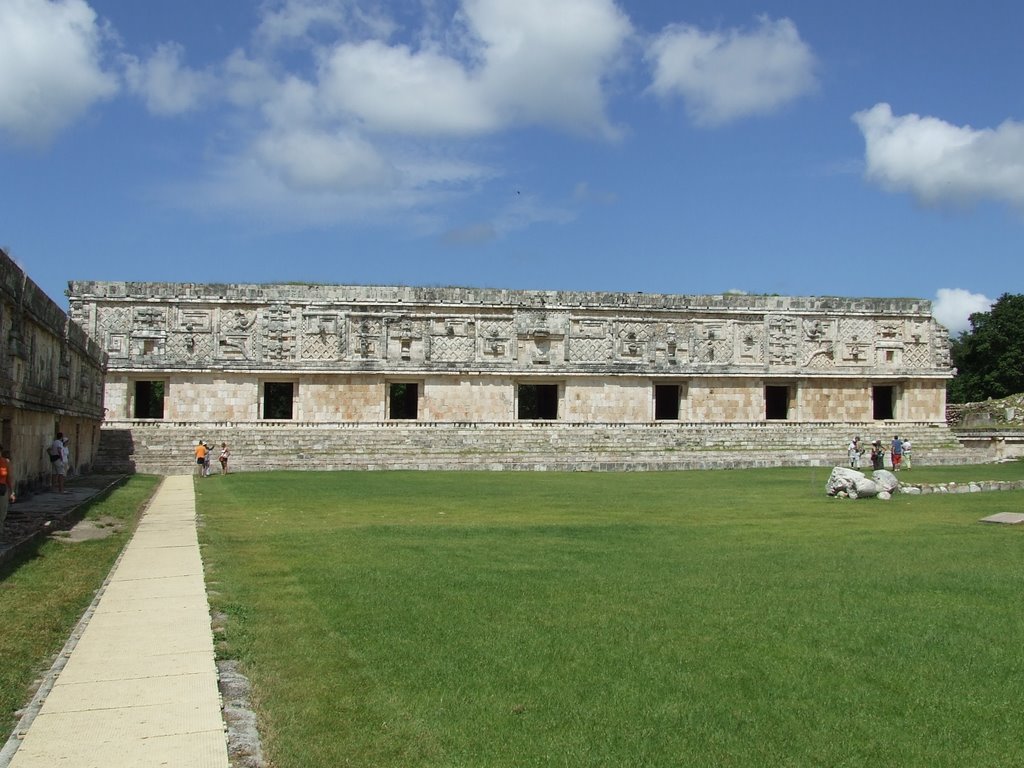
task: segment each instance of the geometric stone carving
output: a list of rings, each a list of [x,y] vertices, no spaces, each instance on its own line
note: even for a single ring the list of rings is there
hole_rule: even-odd
[[[691,359],[694,363],[723,365],[731,362],[734,350],[731,325],[724,322],[699,322],[694,325]]]
[[[388,342],[387,355],[388,360],[419,361],[425,359],[425,349],[426,325],[424,321],[405,316],[400,318],[390,319],[388,323]],[[468,344],[471,349],[474,343],[469,338]],[[464,359],[471,359],[471,356]]]
[[[263,318],[262,355],[264,360],[275,361],[291,359],[293,351],[295,338],[291,326],[291,310],[290,306],[277,305],[264,309]]]
[[[341,359],[343,348],[343,326],[336,312],[303,312],[302,333],[300,345],[300,358],[304,360],[317,360],[328,361]]]
[[[652,338],[654,334],[653,327],[650,323],[640,322],[617,322],[616,327],[616,358],[623,362],[646,362],[648,357],[653,358]]]
[[[183,308],[178,311],[177,326],[177,330],[192,333],[208,333],[212,332],[212,310],[206,309],[197,309]]]
[[[516,328],[518,337],[519,363],[526,364],[551,365],[565,359],[565,338],[568,327],[568,314],[564,312],[550,312],[546,310],[520,310],[516,315]]]
[[[477,323],[478,333],[478,348],[481,361],[506,362],[515,358],[515,327],[512,318],[500,320],[491,319]]]
[[[608,338],[570,338],[569,343],[569,358],[571,362],[592,363],[606,362],[612,355],[612,341]]]
[[[379,359],[384,358],[383,329],[383,323],[381,318],[369,316],[352,316],[349,320],[349,325],[351,340],[351,346],[349,352],[354,358],[366,360]]]
[[[783,366],[791,366],[796,365],[797,341],[796,335],[797,331],[797,322],[794,318],[780,315],[771,315],[768,319],[768,361],[770,365]]]
[[[765,332],[763,322],[736,322],[736,363],[743,365],[760,365],[764,363]]]
[[[133,327],[145,331],[166,331],[167,327],[167,308],[161,307],[142,306],[136,308],[133,321]]]
[[[839,324],[838,364],[848,365],[870,366],[873,362],[873,349],[874,327],[872,320],[861,318],[855,319],[840,319]]]

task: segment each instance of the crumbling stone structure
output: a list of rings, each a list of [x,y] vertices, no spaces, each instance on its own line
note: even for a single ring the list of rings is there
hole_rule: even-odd
[[[88,337],[24,272],[4,251],[0,250],[0,443],[11,453],[14,475],[20,488],[38,486],[50,476],[51,468],[45,450],[58,430],[68,437],[72,472],[90,468],[99,441],[103,410],[105,356],[97,343]]]
[[[386,466],[414,425],[420,462],[432,449],[421,427],[433,427],[438,449],[445,440],[452,452],[485,451],[484,427],[504,430],[494,439],[511,451],[533,427],[557,425],[567,446],[562,452],[549,439],[549,458],[591,449],[569,440],[568,427],[604,444],[657,445],[664,451],[701,442],[699,435],[744,428],[730,439],[752,451],[778,448],[778,427],[790,429],[792,443],[801,443],[797,429],[820,426],[809,451],[827,441],[840,452],[857,425],[877,425],[882,436],[899,423],[944,432],[945,385],[951,374],[947,332],[932,319],[930,302],[910,299],[861,299],[734,295],[698,296],[378,286],[167,284],[81,281],[69,283],[70,312],[109,356],[105,395],[108,427],[129,430],[138,466],[158,466],[145,452],[186,454],[197,437],[251,439],[251,452],[267,456],[268,442],[282,447],[282,457],[299,454],[301,466]],[[342,456],[350,444],[371,445],[374,458]],[[362,429],[359,440],[347,441],[354,426]],[[304,429],[307,440],[287,444]],[[455,428],[476,431],[455,439]],[[324,429],[342,429],[327,440]]]

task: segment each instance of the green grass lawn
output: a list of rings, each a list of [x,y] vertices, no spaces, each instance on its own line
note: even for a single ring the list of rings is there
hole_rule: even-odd
[[[890,501],[827,499],[823,491],[829,469],[792,469],[630,474],[466,473],[287,473],[230,475],[197,482],[204,548],[214,605],[228,615],[221,654],[242,660],[254,684],[265,747],[278,768],[330,766],[888,766],[1024,766],[1024,652],[1024,529],[976,523],[985,514],[1024,509],[1024,492],[894,498]],[[1021,478],[1022,466],[916,468],[904,478],[924,482]]]
[[[107,497],[92,504],[86,515],[87,519],[108,518],[119,523],[122,530],[104,539],[71,544],[49,540],[30,553],[0,568],[0,708],[5,735],[15,723],[14,712],[30,700],[30,684],[50,667],[55,656],[65,644],[72,629],[90,603],[131,534],[140,511],[153,492],[158,478],[140,475],[134,477]]]

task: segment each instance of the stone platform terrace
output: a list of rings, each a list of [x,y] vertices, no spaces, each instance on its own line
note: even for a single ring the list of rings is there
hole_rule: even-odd
[[[300,470],[463,470],[636,471],[778,466],[824,466],[847,465],[846,446],[854,434],[867,443],[876,438],[888,443],[896,433],[914,439],[915,461],[921,464],[957,464],[973,460],[945,425],[928,422],[795,423],[767,422],[706,424],[660,423],[624,424],[574,424],[562,422],[457,423],[445,422],[310,423],[125,421],[108,423],[102,433],[100,459],[105,470],[170,474],[193,470],[193,450],[198,438],[213,444],[217,456],[221,442],[228,442],[232,455],[230,468],[237,471]]]

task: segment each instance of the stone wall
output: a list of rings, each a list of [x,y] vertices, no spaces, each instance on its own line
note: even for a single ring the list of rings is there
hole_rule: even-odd
[[[10,451],[15,476],[20,487],[38,485],[48,477],[51,466],[44,450],[52,441],[56,430],[68,436],[72,470],[85,470],[91,465],[98,442],[103,410],[105,356],[97,343],[90,338],[60,310],[5,252],[0,249],[0,442]]]
[[[930,302],[911,299],[860,299],[732,295],[701,296],[365,286],[249,285],[71,282],[70,311],[110,357],[105,400],[110,421],[136,419],[138,386],[156,382],[165,390],[161,419],[179,422],[263,420],[268,387],[287,386],[292,396],[291,420],[306,422],[374,422],[391,419],[389,396],[395,385],[416,385],[415,419],[431,422],[505,422],[518,419],[523,387],[540,387],[556,394],[555,420],[585,423],[639,423],[655,421],[658,386],[678,388],[675,421],[718,423],[775,419],[792,422],[894,420],[941,423],[944,419],[945,384],[951,375],[947,332],[931,318]]]

